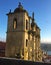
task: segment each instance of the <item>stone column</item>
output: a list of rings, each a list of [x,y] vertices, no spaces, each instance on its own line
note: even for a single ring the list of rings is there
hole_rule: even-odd
[[[32,61],[35,61],[35,58],[34,53],[35,55],[34,46],[34,35],[32,33]]]
[[[30,40],[28,40],[28,60],[30,60]]]

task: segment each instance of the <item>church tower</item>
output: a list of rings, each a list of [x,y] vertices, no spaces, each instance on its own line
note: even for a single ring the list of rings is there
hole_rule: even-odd
[[[16,57],[21,58],[19,57],[26,59],[28,59],[28,53],[27,49],[28,37],[28,33],[27,32],[29,29],[30,24],[29,19],[28,13],[23,7],[20,2],[18,6],[14,11],[15,12],[11,12],[11,9],[10,12],[7,14],[8,18],[8,22],[7,29],[7,33],[6,46],[6,51],[5,56],[8,57]],[[25,49],[26,49],[26,50],[25,51]]]
[[[34,18],[34,14],[33,12],[32,17],[29,16],[27,11],[25,10],[21,4],[20,2],[18,6],[14,11],[15,12],[11,12],[11,9],[10,12],[7,14],[8,18],[7,31],[6,44],[5,56],[8,57],[14,58],[27,60],[36,61],[42,61],[42,52],[40,46],[40,29],[35,22]]]

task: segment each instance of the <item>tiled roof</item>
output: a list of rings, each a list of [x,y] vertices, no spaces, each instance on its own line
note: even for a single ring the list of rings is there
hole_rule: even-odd
[[[0,49],[5,49],[6,43],[7,42],[1,42],[0,40]]]

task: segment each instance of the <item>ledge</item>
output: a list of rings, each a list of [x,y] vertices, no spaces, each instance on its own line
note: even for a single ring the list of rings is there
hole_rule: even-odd
[[[20,60],[13,58],[0,58],[0,65],[8,65],[6,64],[11,65],[25,65],[23,64],[28,65],[51,65],[51,63],[49,63],[37,62],[32,61]]]

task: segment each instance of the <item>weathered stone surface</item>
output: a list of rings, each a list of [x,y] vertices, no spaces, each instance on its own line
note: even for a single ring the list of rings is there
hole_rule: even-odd
[[[28,60],[37,61],[42,61],[42,51],[39,50],[41,50],[40,47],[40,30],[36,23],[35,23],[34,19],[34,15],[33,14],[33,18],[29,16],[27,12],[22,12],[21,10],[19,13],[16,7],[16,11],[15,9],[13,13],[9,13],[8,16],[8,21],[7,30],[7,34],[6,47],[5,56],[8,57],[14,57],[18,56],[19,57],[20,55],[20,59]],[[20,10],[20,7],[19,8]],[[21,6],[21,8],[22,8],[22,7]],[[31,24],[32,24],[32,25],[31,26]],[[28,34],[28,32],[29,32],[29,33]]]

